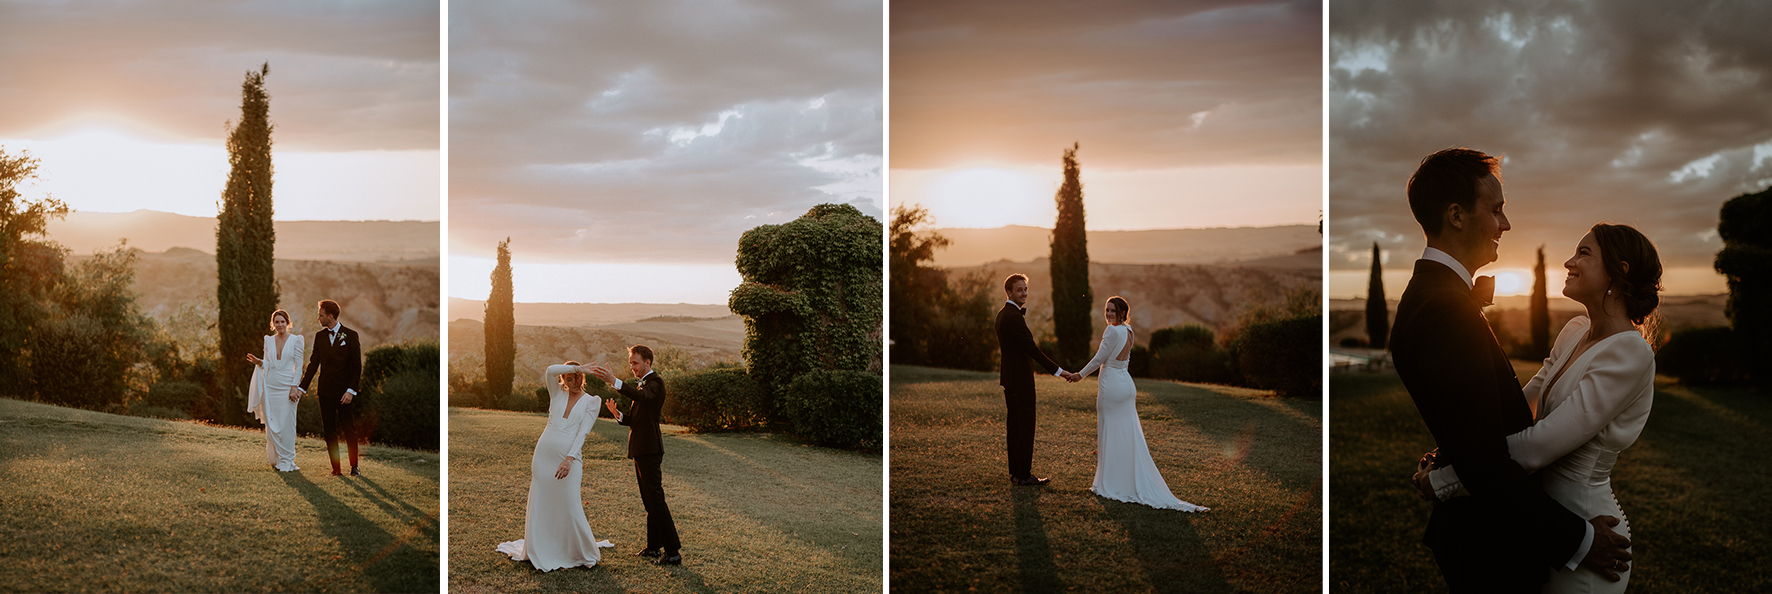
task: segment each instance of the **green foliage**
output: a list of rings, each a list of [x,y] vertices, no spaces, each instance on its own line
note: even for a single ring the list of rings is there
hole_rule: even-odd
[[[133,290],[135,253],[120,245],[115,251],[98,253],[73,267],[57,285],[54,296],[36,330],[38,340],[33,350],[32,373],[38,397],[45,402],[94,409],[123,410],[134,398],[147,391],[147,383],[138,376],[136,365],[145,361],[148,345],[156,334],[154,322],[139,311]]]
[[[882,445],[881,405],[882,375],[846,370],[821,370],[805,374],[794,379],[781,399],[780,408],[797,433],[821,445],[849,448],[878,447]]]
[[[1211,329],[1198,325],[1189,324],[1181,327],[1160,329],[1152,333],[1147,368],[1148,377],[1203,383],[1216,383],[1227,384],[1238,383],[1239,378],[1233,368],[1230,353],[1217,344],[1216,335]]]
[[[437,450],[439,424],[437,404],[441,364],[439,344],[433,340],[379,346],[366,354],[362,377],[361,408],[358,413],[359,427],[366,429],[373,442],[415,449]]]
[[[1236,349],[1239,371],[1250,384],[1256,387],[1275,390],[1283,395],[1295,397],[1316,398],[1321,397],[1322,357],[1322,316],[1314,315],[1261,322],[1242,328]]]
[[[701,432],[731,431],[762,428],[769,422],[768,410],[771,405],[769,394],[744,368],[736,366],[719,366],[696,372],[667,376],[667,397],[662,415],[666,422],[691,428]]]
[[[70,211],[66,204],[49,197],[27,202],[17,190],[35,178],[39,162],[25,151],[15,156],[0,148],[0,394],[25,395],[33,391],[28,356],[33,346],[32,329],[45,314],[44,309],[52,290],[63,274],[63,249],[55,243],[30,238],[44,236],[47,223],[52,219],[64,218]]]
[[[1674,332],[1669,339],[1656,353],[1656,372],[1676,378],[1683,384],[1694,385],[1724,384],[1746,379],[1749,369],[1745,365],[1749,360],[1742,357],[1743,349],[1737,334],[1728,325],[1684,329]]]
[[[1715,269],[1726,277],[1729,290],[1726,312],[1743,353],[1744,360],[1762,362],[1772,359],[1772,187],[1757,193],[1738,196],[1724,203],[1719,214],[1718,232],[1724,243],[1714,262]],[[1772,386],[1772,368],[1761,363],[1744,368],[1759,383]]]
[[[202,385],[192,381],[184,380],[169,380],[156,383],[150,388],[146,397],[140,404],[146,406],[183,411],[188,411],[205,396],[205,391]]]
[[[1366,320],[1368,339],[1371,348],[1384,349],[1388,339],[1389,327],[1389,316],[1382,276],[1381,261],[1381,252],[1376,242],[1374,242],[1366,308]],[[1540,256],[1540,276],[1542,279],[1542,250]]]
[[[515,343],[514,336],[514,297],[509,245],[510,240],[507,236],[497,247],[497,264],[491,275],[491,291],[484,307],[484,350],[485,378],[481,393],[486,399],[486,406],[498,405],[498,401],[511,394],[514,377]]]
[[[939,234],[919,229],[934,223],[925,208],[901,205],[894,208],[890,231],[890,261],[892,308],[890,335],[893,362],[985,371],[994,368],[997,352],[994,329],[995,282],[978,273],[951,284],[946,270],[923,265],[933,259],[934,252],[949,245],[949,240]]]
[[[267,334],[269,315],[278,308],[279,292],[274,269],[272,126],[268,116],[268,98],[263,81],[268,72],[268,62],[258,72],[248,72],[241,88],[241,118],[231,129],[227,142],[230,170],[222,197],[217,229],[217,337],[219,361],[238,361],[260,349],[262,338]],[[244,392],[252,370],[242,365],[220,366],[222,393]],[[223,398],[220,421],[238,425],[246,423],[244,399]]]
[[[1052,290],[1054,333],[1059,348],[1056,356],[1062,361],[1081,361],[1090,358],[1090,341],[1094,336],[1093,321],[1097,305],[1090,286],[1083,190],[1076,153],[1081,145],[1074,143],[1072,148],[1065,149],[1062,157],[1064,181],[1055,194],[1058,215],[1051,236],[1050,266]]]
[[[1537,261],[1534,268],[1534,287],[1530,299],[1529,311],[1530,319],[1531,347],[1530,359],[1542,359],[1548,357],[1551,348],[1550,321],[1548,306],[1548,289],[1543,245],[1537,249]]]
[[[742,353],[752,374],[771,394],[782,394],[794,377],[816,370],[879,371],[881,363],[882,288],[881,224],[846,204],[820,204],[789,224],[756,226],[741,237],[736,266],[745,282],[731,292],[729,308],[745,317],[747,333]]]

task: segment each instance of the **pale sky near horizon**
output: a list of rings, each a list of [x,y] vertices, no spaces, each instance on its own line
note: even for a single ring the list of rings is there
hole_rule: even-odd
[[[269,61],[268,88],[274,145],[274,217],[278,220],[440,220],[440,5],[416,0],[278,2],[258,0],[221,5],[194,0],[155,2],[0,3],[0,103],[0,145],[9,155],[28,153],[40,162],[37,182],[23,189],[27,199],[50,195],[81,211],[128,212],[144,208],[194,216],[215,216],[228,171],[225,123],[239,118],[240,89],[246,73]]]
[[[450,297],[486,299],[497,243],[509,236],[518,301],[727,303],[729,291],[741,283],[734,264],[740,235],[758,225],[788,223],[820,203],[844,203],[883,220],[882,12],[878,0],[849,0],[811,4],[784,0],[610,2],[553,1],[518,4],[455,1],[450,9]]]
[[[1114,230],[1315,224],[1322,207],[1321,2],[1131,1],[1095,3],[1002,0],[961,3],[921,0],[892,3],[892,205],[919,204],[929,209],[938,227],[1052,226],[1063,151],[1077,142],[1089,229]]]
[[[1405,0],[1338,0],[1331,4],[1329,296],[1365,296],[1372,243],[1383,248],[1387,293],[1401,294],[1391,276],[1404,278],[1426,244],[1404,198],[1405,184],[1421,158],[1444,147],[1465,146],[1504,157],[1502,174],[1511,230],[1502,236],[1500,260],[1478,272],[1507,280],[1521,292],[1529,292],[1535,250],[1544,245],[1551,293],[1561,290],[1562,263],[1594,222],[1634,224],[1657,245],[1664,264],[1664,294],[1717,294],[1728,289],[1711,264],[1722,245],[1716,231],[1719,209],[1726,199],[1772,186],[1772,52],[1764,24],[1772,21],[1772,3],[1723,1],[1703,10],[1679,10],[1665,4],[1574,0],[1550,3],[1427,4]]]

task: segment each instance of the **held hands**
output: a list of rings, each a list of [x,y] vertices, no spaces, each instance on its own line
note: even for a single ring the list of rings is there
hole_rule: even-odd
[[[1629,539],[1611,529],[1621,522],[1617,517],[1602,515],[1588,521],[1594,528],[1594,540],[1590,549],[1580,564],[1593,570],[1613,583],[1620,580],[1619,572],[1629,571],[1632,557],[1627,549],[1631,543]]]
[[[1433,502],[1438,500],[1430,479],[1430,473],[1437,468],[1435,453],[1430,452],[1422,457],[1412,478],[1412,482],[1416,488],[1420,497],[1425,501]]]
[[[573,458],[569,457],[563,460],[555,474],[555,479],[564,479],[569,475]]]
[[[1069,382],[1074,383],[1080,382],[1083,378],[1081,374],[1074,372],[1067,372],[1061,376]]]
[[[298,403],[301,396],[301,393],[299,389],[295,387],[290,387],[288,394],[288,399],[293,403]]]

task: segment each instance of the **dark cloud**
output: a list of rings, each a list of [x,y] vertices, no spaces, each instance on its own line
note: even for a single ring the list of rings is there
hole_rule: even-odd
[[[1728,198],[1772,185],[1772,37],[1764,32],[1772,19],[1772,2],[1671,2],[1590,0],[1586,1],[1456,3],[1401,1],[1338,1],[1330,4],[1331,268],[1365,268],[1372,240],[1397,253],[1388,267],[1406,268],[1425,243],[1404,202],[1404,185],[1420,159],[1435,150],[1459,144],[1506,157],[1504,172],[1513,231],[1503,238],[1502,265],[1530,266],[1532,250],[1543,243],[1553,262],[1560,261],[1593,223],[1606,220],[1637,225],[1658,245],[1668,266],[1707,266],[1721,245],[1714,232],[1719,206]]]
[[[881,4],[872,0],[839,2],[622,2],[452,3],[450,19],[450,211],[452,253],[488,254],[503,236],[523,236],[525,259],[731,263],[739,236],[752,226],[789,221],[821,202],[854,202],[866,213],[879,217],[882,177]]]
[[[268,61],[272,72],[267,81],[280,148],[317,151],[438,149],[440,7],[436,1],[270,0],[219,3],[205,0],[127,1],[112,2],[0,2],[0,106],[0,137],[30,135],[62,121],[101,115],[123,119],[180,140],[220,138],[225,120],[238,115],[239,86],[246,72]]]
[[[923,0],[892,2],[892,78],[893,164],[894,168],[943,168],[972,160],[1048,165],[1059,147],[1078,141],[1090,149],[1093,161],[1120,168],[1158,168],[1236,164],[1307,164],[1321,162],[1321,2],[1312,1],[1274,2],[1217,1],[1085,2],[1000,0],[980,2]]]

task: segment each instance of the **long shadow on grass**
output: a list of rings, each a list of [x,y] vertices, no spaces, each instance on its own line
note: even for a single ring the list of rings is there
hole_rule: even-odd
[[[349,567],[338,574],[315,579],[299,588],[322,589],[330,582],[351,573],[361,574],[376,592],[407,591],[430,591],[436,589],[435,573],[436,561],[435,557],[406,545],[420,532],[420,525],[414,525],[397,537],[382,529],[297,472],[287,472],[278,475],[313,506],[326,533],[338,541],[347,552]],[[414,567],[428,567],[431,571],[410,571]],[[378,571],[365,571],[380,564]]]
[[[1054,592],[1062,590],[1064,584],[1060,581],[1047,536],[1044,522],[1037,504],[1044,488],[1010,488],[1011,504],[1013,509],[1015,544],[1019,568],[1020,590],[1024,592]]]
[[[410,504],[395,497],[370,479],[365,477],[355,477],[346,481],[348,485],[359,492],[363,497],[379,507],[390,516],[398,519],[403,523],[418,529],[427,538],[432,542],[437,542],[439,538],[436,519],[429,514]]]
[[[1101,517],[1119,524],[1125,533],[1133,555],[1144,574],[1144,581],[1158,592],[1231,592],[1236,591],[1222,575],[1213,559],[1212,552],[1194,528],[1192,515],[1174,510],[1162,510],[1143,505],[1098,498],[1102,508]]]

